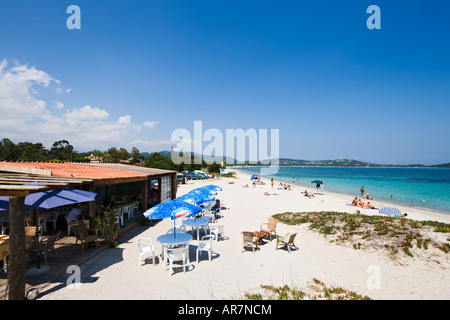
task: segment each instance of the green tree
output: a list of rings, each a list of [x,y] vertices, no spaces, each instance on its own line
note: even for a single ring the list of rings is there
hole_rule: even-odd
[[[145,158],[143,165],[144,167],[148,167],[162,169],[171,170],[175,170],[174,167],[175,167],[171,159],[171,158],[164,156],[159,153],[155,152],[156,153],[152,153],[150,157]]]
[[[220,171],[221,165],[215,162],[214,162],[209,165],[208,166],[207,168],[209,173],[220,173]]]
[[[16,146],[17,151],[19,155],[18,160],[21,161],[44,161],[48,160],[47,151],[42,144],[43,143],[35,143],[35,144],[28,142],[19,142]]]
[[[74,147],[66,140],[61,140],[53,143],[52,147],[50,150],[50,155],[55,159],[63,161],[73,161],[74,153]]]
[[[3,138],[0,144],[0,160],[7,161],[17,161],[19,156],[18,151],[15,144],[9,139],[7,138]]]

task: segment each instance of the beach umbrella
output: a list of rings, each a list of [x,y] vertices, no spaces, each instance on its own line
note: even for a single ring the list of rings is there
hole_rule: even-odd
[[[380,209],[379,208],[379,213],[382,214],[390,216],[400,215],[402,213],[397,208],[391,207],[384,207]]]
[[[321,180],[311,180],[311,184],[316,184],[317,193],[318,191],[319,193],[319,188],[325,183]]]
[[[25,209],[51,209],[57,207],[84,202],[89,202],[95,200],[96,193],[75,189],[67,188],[63,189],[52,190],[34,193],[30,194],[25,197]],[[9,196],[0,196],[0,209],[5,210],[9,210]]]
[[[252,175],[251,180],[255,180],[254,179],[258,180],[259,179],[257,175]]]
[[[95,201],[96,193],[76,189],[66,188],[62,189],[51,190],[29,194],[29,195],[25,197],[25,209],[48,209],[54,208],[62,206],[85,202]],[[9,210],[9,197],[5,196],[0,196],[0,208],[4,210]],[[37,251],[39,252],[39,241],[38,210],[36,210],[35,216],[36,226],[36,239]],[[38,255],[36,268],[40,268],[40,253]]]
[[[202,189],[206,189],[214,191],[222,191],[222,188],[216,185],[214,185],[210,184],[212,185],[207,185],[203,187],[199,188]]]
[[[201,190],[195,191],[193,190],[179,197],[177,197],[178,200],[182,200],[197,206],[202,204],[206,202],[213,201],[215,198],[209,191],[205,190]]]
[[[175,226],[175,219],[183,217],[190,217],[194,216],[202,210],[201,208],[195,205],[189,203],[183,200],[179,200],[178,198],[170,201],[163,202],[149,209],[142,214],[149,219],[160,219],[171,218],[174,222],[174,237],[176,237]]]

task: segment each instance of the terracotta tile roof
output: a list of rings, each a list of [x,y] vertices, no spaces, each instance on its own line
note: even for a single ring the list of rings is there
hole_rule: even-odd
[[[87,163],[86,165],[92,166],[98,168],[111,169],[129,172],[139,173],[140,174],[144,174],[148,176],[153,176],[171,174],[176,174],[176,171],[170,170],[166,170],[153,168],[143,167],[125,164],[111,163]]]
[[[0,162],[0,169],[7,167],[13,170],[13,167],[18,167],[18,172],[20,168],[41,169],[39,171],[45,172],[45,170],[51,170],[51,176],[64,177],[86,178],[97,179],[131,178],[136,177],[144,177],[148,175],[142,173],[118,170],[113,168],[107,168],[95,167],[91,165],[76,163],[39,162]]]

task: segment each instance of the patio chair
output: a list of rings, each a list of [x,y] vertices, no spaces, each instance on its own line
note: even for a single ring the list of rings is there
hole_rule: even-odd
[[[222,200],[220,200],[221,205],[221,209],[224,209],[229,210],[229,207],[226,202],[228,201],[225,199]]]
[[[185,228],[182,228],[176,227],[174,228],[170,228],[167,232],[167,234],[170,234],[175,232],[178,233],[186,233],[186,232]]]
[[[76,239],[75,245],[76,244],[77,244],[79,240],[81,242],[82,254],[84,253],[84,248],[85,244],[87,246],[91,243],[95,243],[95,244],[98,249],[98,233],[96,229],[88,229],[84,223],[80,224],[72,227],[72,231],[74,232]],[[89,234],[89,230],[95,232],[95,234]]]
[[[36,248],[35,244],[36,240],[36,226],[27,226],[29,227],[25,227],[25,245],[26,259],[27,263],[29,262],[31,254],[36,252]],[[38,227],[38,232],[40,235],[41,231],[41,227]]]
[[[53,227],[55,231],[56,229],[56,227],[58,219],[61,214],[60,212],[51,212],[49,217],[46,219],[46,223],[52,222],[53,223]]]
[[[221,212],[221,208],[219,208],[214,211],[214,216],[219,216],[217,217],[223,218],[223,216]]]
[[[173,271],[173,262],[176,261],[182,261],[183,266],[183,270],[184,274],[186,270],[186,266],[187,254],[188,246],[184,247],[176,248],[167,248],[166,251],[166,255],[169,261],[169,269]]]
[[[210,210],[204,210],[203,216],[205,219],[209,219],[209,223],[210,222],[214,223],[215,221],[215,214]]]
[[[205,251],[208,253],[209,261],[211,261],[212,249],[212,243],[213,235],[205,235],[207,236],[203,236],[197,248],[196,254],[197,260],[198,263],[199,261],[199,254],[201,251]]]
[[[1,233],[2,235],[6,234],[6,233],[9,229],[9,220],[0,220],[1,228]]]
[[[262,223],[260,227],[260,231],[263,232],[267,232],[270,238],[271,241],[272,239],[272,233],[274,233],[276,237],[276,228],[278,221],[277,219],[273,218],[269,218],[267,223]]]
[[[124,214],[126,214],[128,216],[128,220],[130,220],[132,216],[132,211],[130,206],[123,206],[121,209],[122,216]]]
[[[210,233],[213,234],[216,240],[217,243],[219,239],[219,237],[224,238],[224,227],[225,225],[221,224],[223,225],[214,225],[210,227]]]
[[[294,234],[288,233],[284,236],[277,236],[277,240],[276,247],[277,250],[279,245],[286,246],[290,254],[290,248],[298,249],[298,247],[294,244],[294,240],[296,236],[297,233],[292,233]]]
[[[241,232],[243,236],[243,243],[242,252],[244,251],[245,247],[251,246],[254,254],[254,252],[255,246],[257,250],[258,248],[258,241],[256,237],[254,236],[254,232],[246,231],[242,231],[244,232]]]
[[[139,252],[139,266],[141,266],[142,255],[143,256],[151,254],[152,254],[153,265],[155,265],[155,249],[152,243],[152,239],[150,238],[139,238],[135,240],[138,244]]]
[[[54,243],[60,238],[61,232],[59,231],[56,235],[50,236],[45,236],[40,239],[42,239],[39,244],[39,250],[42,255],[43,253],[45,264],[47,264],[47,256],[49,251],[51,250],[55,250]]]

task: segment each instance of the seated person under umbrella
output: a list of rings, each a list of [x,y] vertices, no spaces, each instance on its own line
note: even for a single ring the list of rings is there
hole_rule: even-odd
[[[73,209],[69,212],[67,216],[67,219],[70,223],[70,221],[79,220],[83,220],[84,218],[82,212],[83,214],[83,211],[81,207],[81,203],[77,203]]]

